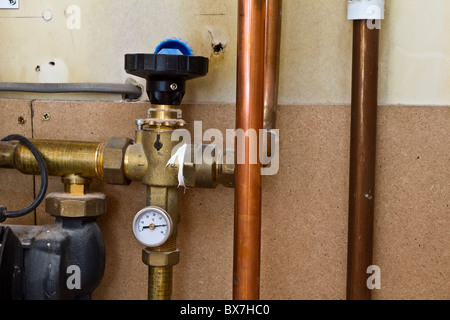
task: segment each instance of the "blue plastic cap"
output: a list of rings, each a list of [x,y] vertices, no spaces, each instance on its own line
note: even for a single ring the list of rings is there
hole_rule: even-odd
[[[172,39],[167,39],[163,41],[156,47],[155,54],[163,54],[180,55],[184,55],[193,56],[193,51],[189,45],[184,41],[180,39],[176,38],[170,38]]]

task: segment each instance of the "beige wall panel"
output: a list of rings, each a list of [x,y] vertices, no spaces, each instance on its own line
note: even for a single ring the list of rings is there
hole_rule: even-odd
[[[312,108],[304,106],[282,106],[277,120],[280,130],[280,169],[277,175],[263,178],[263,233],[261,287],[263,299],[345,299],[347,216],[349,146],[348,142],[350,113],[348,107],[338,106],[316,106]]]
[[[375,207],[375,248],[374,263],[382,269],[382,289],[376,291],[374,297],[380,299],[450,299],[450,293],[450,242],[450,111],[448,107],[438,108],[403,107],[382,107],[379,119],[376,198]]]

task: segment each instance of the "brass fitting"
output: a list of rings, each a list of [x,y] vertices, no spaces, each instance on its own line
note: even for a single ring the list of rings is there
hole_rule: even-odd
[[[111,184],[123,185],[127,185],[132,182],[126,177],[125,172],[124,164],[125,154],[128,146],[132,144],[132,140],[128,138],[117,137],[113,137],[106,143],[104,151],[103,160],[103,169],[104,177],[107,182]]]
[[[119,137],[112,137],[107,143],[70,141],[30,140],[38,149],[44,158],[47,166],[48,174],[52,176],[64,176],[75,173],[80,176],[86,178],[104,178],[108,183],[113,184],[126,185],[131,182],[126,176],[124,163],[126,150],[133,143],[131,139]],[[39,174],[39,167],[31,152],[22,144],[1,142],[0,145],[0,167],[7,168],[15,168],[25,174]]]
[[[65,193],[50,193],[46,198],[45,204],[46,212],[53,216],[58,217],[83,218],[84,217],[96,217],[101,215],[106,212],[106,196],[101,193],[88,193],[91,180],[74,174],[62,177],[62,181],[64,184]]]
[[[148,170],[149,163],[148,162],[144,152],[143,145],[138,143],[129,145],[126,151],[124,161],[124,172],[128,180],[135,181],[142,181]]]
[[[136,122],[138,130],[142,130],[144,127],[156,129],[175,129],[184,126],[186,122],[182,119],[182,110],[175,107],[177,106],[167,105],[158,105],[152,104],[150,109],[148,110],[148,114],[146,119],[138,119]]]
[[[178,187],[178,167],[166,166],[172,155],[172,151],[178,143],[177,141],[171,141],[173,130],[165,129],[153,129],[151,130],[142,130],[140,133],[140,140],[142,140],[143,150],[149,165],[146,172],[140,181],[148,186],[161,187]]]
[[[105,144],[98,142],[35,140],[34,140],[31,141],[36,147],[42,155],[46,163],[49,176],[63,176],[75,173],[86,178],[103,178],[103,157]],[[25,174],[39,174],[39,167],[32,153],[23,144],[4,142],[0,142],[0,168],[14,168]]]
[[[179,262],[179,252],[176,248],[176,236],[172,236],[165,244],[157,248],[145,248],[142,253],[142,259],[144,263],[148,265],[148,300],[170,300],[172,292],[173,272],[173,266]]]
[[[65,193],[60,193],[56,192],[48,194],[45,201],[45,206],[46,212],[53,216],[58,217],[83,218],[84,217],[98,217],[106,212],[106,196],[101,193],[90,193],[80,196],[75,196]]]
[[[168,267],[173,266],[179,263],[180,255],[179,250],[172,251],[168,252],[159,252],[150,250],[146,248],[142,252],[142,261],[147,265],[153,267]]]
[[[10,142],[2,141],[0,143],[0,167],[3,168],[9,168],[11,169],[15,167],[14,164],[14,158],[16,150],[18,144],[14,142]]]
[[[215,150],[205,152],[205,148],[211,148],[211,145],[189,145],[188,152],[190,154],[186,154],[184,165],[184,175],[187,188],[188,187],[215,188],[219,184],[232,188],[234,187],[234,172],[235,168],[234,161],[234,150],[228,149],[224,151],[215,149]],[[201,154],[202,156],[201,163],[196,163],[195,158],[195,154]],[[227,157],[230,158],[227,162]]]
[[[218,177],[220,183],[224,186],[230,188],[234,188],[235,184],[235,165],[234,161],[232,163],[227,163],[230,161],[225,161],[227,156],[233,159],[234,160],[234,156],[235,152],[233,149],[228,149],[224,151],[223,156],[224,159],[222,159],[221,164],[217,166],[218,174],[217,173]]]
[[[62,181],[64,184],[64,190],[66,194],[74,196],[82,196],[88,193],[89,191],[89,185],[91,182],[91,180],[86,178],[81,177],[77,175],[69,175],[62,177]]]
[[[211,152],[204,152],[208,145],[202,145],[194,144],[188,146],[188,150],[185,157],[184,166],[184,176],[187,187],[192,187],[215,188],[219,183],[217,176],[217,162],[214,158],[216,153],[215,149]],[[196,160],[196,155],[202,155],[201,162]]]

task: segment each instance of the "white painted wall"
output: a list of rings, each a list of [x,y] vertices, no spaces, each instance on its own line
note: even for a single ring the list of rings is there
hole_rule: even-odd
[[[233,0],[52,0],[20,0],[20,10],[0,10],[0,82],[124,82],[128,76],[123,69],[124,54],[137,52],[152,53],[159,42],[170,37],[179,37],[189,42],[196,55],[210,56],[210,72],[206,78],[194,80],[189,83],[185,102],[212,103],[233,103],[235,99],[237,1]],[[385,104],[450,105],[450,0],[386,0],[387,12],[381,29],[379,102]],[[346,0],[284,0],[280,77],[280,104],[346,104],[350,103],[351,69],[352,23],[346,20]],[[211,44],[219,42],[226,46],[223,55],[213,56]],[[31,97],[23,94],[1,93],[0,97]],[[73,9],[73,4],[80,9],[79,21]],[[66,95],[47,98],[66,99],[72,98]]]

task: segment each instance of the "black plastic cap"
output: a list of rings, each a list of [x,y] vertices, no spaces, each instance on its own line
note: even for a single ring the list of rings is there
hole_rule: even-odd
[[[159,54],[125,54],[125,69],[127,73],[143,78],[147,80],[147,93],[152,104],[175,105],[179,105],[184,97],[186,81],[192,79],[204,76],[208,73],[209,58],[198,56]]]

